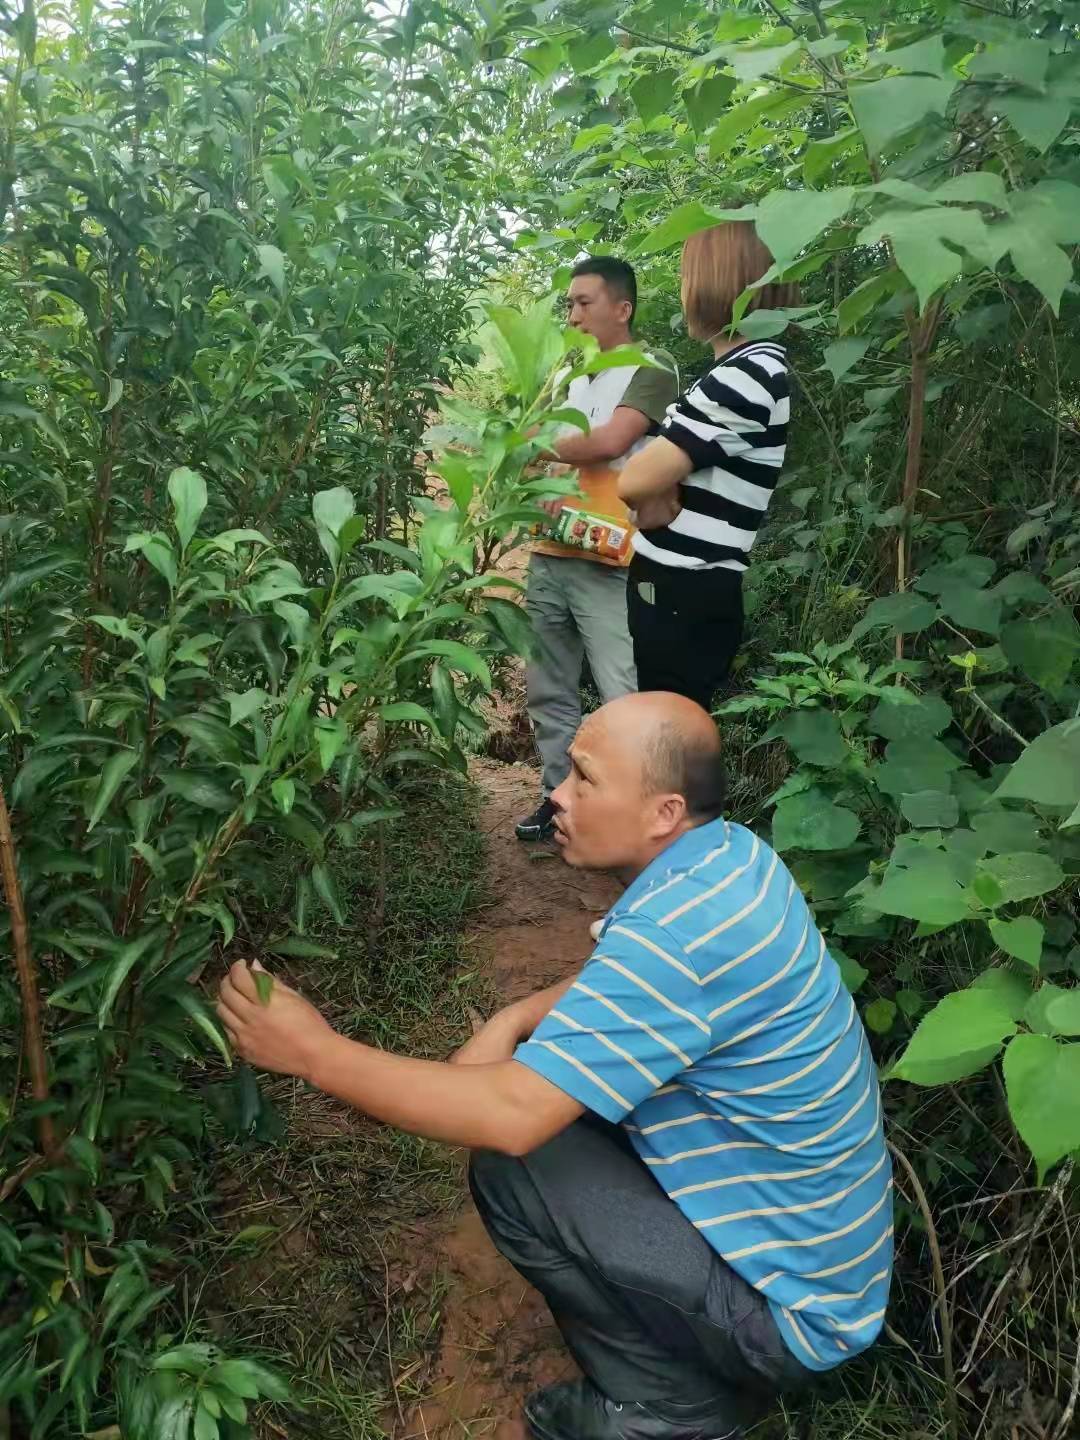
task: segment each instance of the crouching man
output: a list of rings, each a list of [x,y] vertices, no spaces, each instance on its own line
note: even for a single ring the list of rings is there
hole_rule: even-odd
[[[571,750],[572,774],[554,793],[558,844],[572,866],[622,870],[636,877],[605,919],[595,952],[578,976],[499,1012],[447,1065],[388,1054],[339,1036],[304,999],[278,982],[262,1006],[249,968],[235,964],[222,988],[219,1013],[238,1054],[263,1068],[293,1074],[394,1126],[473,1150],[470,1178],[475,1201],[496,1246],[543,1295],[585,1379],[542,1390],[526,1404],[525,1423],[538,1440],[722,1440],[759,1418],[776,1395],[868,1347],[883,1325],[892,1258],[891,1174],[883,1136],[878,1080],[860,1021],[802,895],[777,855],[747,829],[724,820],[720,738],[708,715],[686,698],[652,692],[617,699],[586,720]]]

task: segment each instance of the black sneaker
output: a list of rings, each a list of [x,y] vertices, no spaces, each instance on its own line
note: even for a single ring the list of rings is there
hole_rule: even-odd
[[[517,823],[515,827],[515,832],[520,841],[533,842],[549,839],[554,835],[556,810],[549,798],[545,798],[534,812]]]
[[[528,1429],[536,1440],[726,1440],[741,1435],[740,1426],[732,1425],[731,1418],[695,1412],[676,1419],[663,1418],[639,1403],[629,1402],[620,1405],[609,1399],[588,1379],[551,1386],[532,1395],[525,1403],[524,1413]]]

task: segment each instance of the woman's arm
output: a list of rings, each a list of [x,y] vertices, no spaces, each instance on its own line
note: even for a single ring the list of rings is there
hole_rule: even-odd
[[[618,495],[627,506],[634,509],[648,501],[665,495],[676,487],[691,474],[694,467],[685,451],[661,436],[655,439],[628,460],[618,476]]]

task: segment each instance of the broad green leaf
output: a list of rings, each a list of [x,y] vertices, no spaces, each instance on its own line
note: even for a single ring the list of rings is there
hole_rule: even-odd
[[[1038,686],[1055,698],[1059,698],[1074,666],[1080,658],[1080,626],[1070,611],[1060,605],[1050,614],[1035,620],[1022,619],[1009,622],[1002,628],[1000,642],[1007,658]]]
[[[802,762],[830,768],[843,763],[851,753],[837,721],[828,710],[803,708],[795,711],[776,727],[776,733],[784,738]]]
[[[941,34],[934,33],[911,43],[894,48],[871,50],[867,56],[867,68],[883,66],[910,74],[921,74],[941,77],[945,75],[947,68],[945,45]]]
[[[1010,201],[1002,177],[993,171],[973,171],[950,178],[931,192],[932,198],[938,202],[971,203],[985,204],[1005,212],[1009,207]]]
[[[1066,1155],[1080,1148],[1080,1044],[1064,1045],[1043,1035],[1019,1035],[1010,1042],[1005,1054],[1003,1068],[1009,1112],[1017,1131],[1035,1159],[1039,1185],[1049,1169]]]
[[[682,97],[692,128],[698,136],[704,135],[713,121],[717,118],[729,99],[737,83],[732,75],[718,74],[702,80],[696,87],[682,91]]]
[[[459,642],[448,640],[429,640],[417,645],[402,659],[402,664],[427,656],[437,656],[446,660],[448,668],[462,671],[479,681],[485,691],[491,692],[492,680],[489,668],[481,655]]]
[[[737,140],[765,120],[779,121],[794,112],[813,105],[816,96],[814,88],[808,87],[801,93],[797,87],[786,91],[772,90],[729,108],[713,128],[709,137],[709,158],[715,160],[726,154]]]
[[[290,815],[295,799],[296,789],[295,783],[291,778],[280,777],[271,783],[271,793],[274,800],[283,815]]]
[[[178,467],[171,472],[168,483],[168,491],[173,507],[174,521],[183,549],[187,547],[196,532],[199,521],[207,505],[207,487],[200,473],[185,467]]]
[[[774,811],[772,833],[774,848],[781,852],[793,849],[833,851],[851,845],[859,833],[860,823],[858,816],[851,811],[834,803],[824,791],[814,788],[781,800]]]
[[[939,694],[910,695],[911,704],[896,704],[881,700],[871,713],[867,728],[874,733],[887,739],[934,738],[949,727],[953,719],[951,708]]]
[[[475,480],[471,458],[451,452],[447,452],[440,456],[436,463],[436,469],[446,482],[454,503],[463,511],[467,510],[474,492]]]
[[[1064,884],[1065,876],[1059,864],[1047,854],[1019,852],[991,856],[980,863],[981,872],[992,876],[1001,888],[1001,903],[1011,903],[1040,896]]]
[[[1044,926],[1032,916],[1022,916],[1011,920],[994,919],[989,922],[989,928],[994,942],[1001,950],[1035,969],[1039,967],[1044,937]]]
[[[256,988],[259,1003],[264,1006],[269,1005],[272,996],[274,980],[271,974],[261,969],[253,969],[252,973]]]
[[[956,84],[954,78],[913,75],[900,75],[852,85],[850,92],[852,111],[872,156],[878,156],[895,140],[907,133],[931,115],[944,116]]]
[[[962,762],[940,741],[925,736],[891,740],[886,748],[884,761],[875,769],[874,776],[878,786],[884,793],[897,796],[931,790],[950,792],[952,788],[950,778],[953,772],[962,767]]]
[[[343,721],[335,717],[321,717],[316,724],[315,730],[321,767],[324,772],[329,771],[348,738],[348,731]]]
[[[322,900],[338,925],[345,925],[345,916],[334,875],[324,863],[314,865],[310,875],[316,892]]]
[[[838,328],[841,334],[849,332],[862,322],[879,304],[883,304],[908,286],[904,273],[895,267],[891,266],[878,272],[858,285],[837,307]]]
[[[235,803],[234,797],[227,788],[209,776],[188,770],[168,772],[163,779],[163,788],[167,793],[178,796],[197,806],[220,813],[231,810]]]
[[[400,701],[380,706],[379,713],[382,719],[389,723],[422,723],[437,734],[438,728],[436,721],[429,711],[414,702]]]
[[[839,968],[842,981],[850,993],[855,994],[860,990],[868,977],[869,973],[866,967],[852,957],[830,945],[830,951]]]
[[[1051,998],[1047,1004],[1044,1012],[1049,1025],[1057,1034],[1072,1036],[1080,1035],[1080,988],[1073,988]]]
[[[977,78],[1002,77],[1019,82],[1030,89],[1041,89],[1045,79],[1051,51],[1047,40],[1018,35],[1000,44],[994,44],[972,57],[967,64],[968,74]]]
[[[1020,1020],[1024,1018],[1026,1010],[1032,998],[1031,980],[1002,967],[995,967],[983,972],[972,983],[971,989],[983,989],[992,990],[1000,999],[1014,1020]]]
[[[929,851],[910,856],[907,864],[890,863],[879,886],[863,891],[862,899],[866,907],[880,912],[922,922],[934,926],[946,926],[970,918],[972,909],[964,887],[955,876],[941,854]]]
[[[1062,295],[1072,276],[1072,261],[1066,251],[1028,221],[1016,220],[1001,228],[1001,238],[1005,241],[1016,272],[1041,293],[1056,316],[1059,312]]]
[[[925,1086],[948,1084],[981,1070],[999,1053],[1003,1040],[1016,1034],[1017,1026],[1003,997],[989,988],[969,988],[946,996],[922,1019],[901,1057],[890,1072],[890,1077]]]
[[[957,824],[959,817],[959,803],[955,796],[938,790],[925,790],[903,794],[901,798],[901,810],[904,816],[913,827],[950,829]]]
[[[647,122],[664,113],[669,108],[675,92],[676,73],[668,68],[646,72],[629,87],[629,96],[642,119]]]
[[[993,269],[1008,245],[1003,226],[989,228],[979,210],[943,206],[931,211],[894,207],[875,219],[860,232],[856,242],[861,245],[876,245],[886,238],[890,239],[897,264],[916,291],[922,308],[939,291],[958,277],[963,267],[962,252],[966,252],[987,269]]]
[[[862,1013],[865,1024],[875,1033],[884,1035],[890,1033],[895,1022],[897,1007],[893,1001],[885,998],[878,998],[866,1006]]]
[[[867,337],[845,337],[833,342],[825,348],[823,356],[824,363],[821,368],[830,371],[834,381],[838,382],[857,365],[871,345],[871,339]]]
[[[343,486],[316,493],[312,503],[313,516],[321,545],[332,565],[337,565],[340,554],[339,536],[343,528],[354,515],[355,505],[352,493]]]
[[[793,260],[830,225],[843,218],[850,209],[855,193],[852,186],[842,186],[827,191],[774,189],[759,203],[755,217],[759,235],[772,254],[778,267],[786,266]]]
[[[1050,95],[1031,95],[1010,91],[995,102],[1020,137],[1035,150],[1044,153],[1058,137],[1069,121],[1071,106],[1068,100]]]
[[[751,206],[736,210],[722,210],[708,209],[695,200],[677,207],[657,226],[643,237],[633,249],[632,254],[639,256],[648,256],[681,244],[692,234],[727,220],[752,220],[756,218],[755,208]]]
[[[894,633],[917,633],[932,624],[937,616],[937,607],[924,597],[909,591],[876,598],[868,607],[865,615],[852,631],[852,638],[858,639],[873,628],[882,627]]]
[[[92,830],[101,818],[123,781],[139,760],[139,753],[134,750],[123,750],[114,753],[104,764],[87,824],[87,831]]]
[[[254,687],[242,693],[225,691],[225,698],[229,700],[230,712],[229,724],[235,726],[250,718],[261,710],[270,698],[267,691]]]
[[[255,247],[259,262],[259,276],[268,278],[279,294],[283,296],[285,289],[285,258],[281,250],[270,244],[262,244]]]
[[[1046,730],[1029,744],[1014,763],[995,793],[998,798],[1018,798],[1053,807],[1068,807],[1080,803],[1080,720],[1067,720]]]

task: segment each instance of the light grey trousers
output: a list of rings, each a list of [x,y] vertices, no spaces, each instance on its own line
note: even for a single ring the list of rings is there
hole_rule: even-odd
[[[569,773],[568,750],[581,722],[580,686],[583,655],[587,658],[603,703],[637,690],[632,644],[627,626],[626,569],[598,564],[593,561],[533,554],[530,558],[526,602],[537,640],[527,670],[527,695],[529,712],[542,762],[544,795],[549,795]]]

